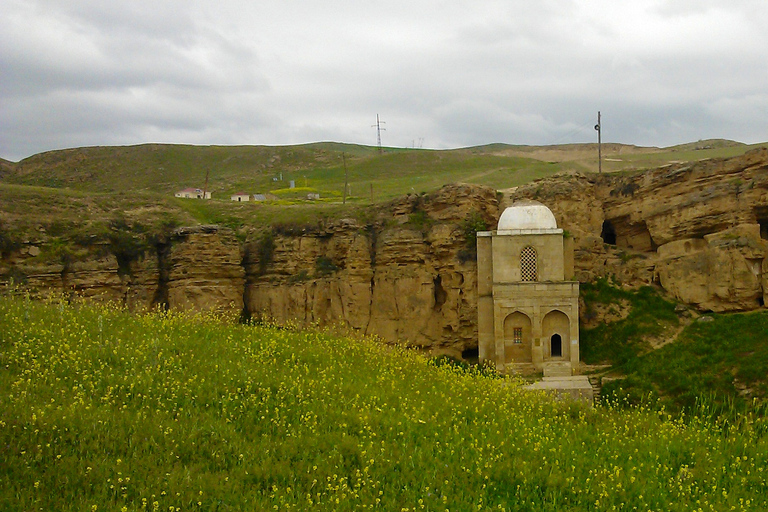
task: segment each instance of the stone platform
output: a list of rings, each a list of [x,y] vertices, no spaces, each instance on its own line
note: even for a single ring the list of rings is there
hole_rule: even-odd
[[[573,375],[573,369],[570,361],[552,361],[548,362],[545,362],[543,366],[543,374],[545,378],[554,377],[569,377]]]
[[[594,398],[592,386],[587,376],[558,376],[556,377],[544,377],[543,380],[536,382],[525,387],[525,389],[536,390],[542,390],[553,393],[559,398],[567,398],[592,403]]]

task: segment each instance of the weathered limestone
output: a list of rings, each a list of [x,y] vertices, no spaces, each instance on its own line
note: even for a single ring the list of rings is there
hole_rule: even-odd
[[[376,230],[367,230],[348,222],[343,230],[338,231],[338,225],[327,228],[335,234],[329,237],[327,231],[302,235],[300,240],[276,237],[274,257],[265,275],[256,276],[258,264],[252,247],[248,253],[249,282],[246,287],[246,305],[252,315],[282,322],[294,321],[303,324],[336,325],[362,334],[375,335],[386,341],[407,343],[460,357],[463,351],[476,347],[474,291],[476,284],[474,264],[459,261],[458,253],[465,245],[453,224],[436,224],[429,227],[426,233],[403,224]],[[341,262],[339,268],[325,275],[318,275],[317,262],[320,257]],[[300,257],[291,257],[291,252],[281,249],[288,244],[303,252]]]
[[[21,278],[34,291],[78,292],[97,300],[123,300],[132,310],[162,306],[197,309],[230,308],[288,323],[334,325],[363,334],[377,335],[389,342],[407,342],[438,353],[468,356],[478,349],[477,339],[495,335],[495,329],[477,321],[481,311],[493,310],[492,280],[478,278],[478,270],[494,264],[483,245],[491,240],[479,237],[477,262],[467,250],[462,224],[471,215],[480,215],[492,230],[500,217],[497,192],[487,187],[453,184],[428,195],[408,195],[369,213],[365,221],[342,219],[331,224],[275,234],[270,261],[260,262],[257,240],[243,245],[226,228],[204,227],[180,230],[131,261],[118,263],[109,246],[76,247],[71,259],[58,258],[53,240],[43,233],[0,261],[0,281]],[[677,165],[631,175],[560,175],[502,192],[502,208],[519,199],[535,199],[549,207],[563,231],[561,279],[585,282],[609,275],[624,286],[659,285],[678,300],[706,311],[740,311],[763,307],[768,298],[768,154],[764,148],[733,159],[704,161],[689,165]],[[479,346],[480,358],[496,359],[496,345]]]
[[[92,247],[61,262],[39,260],[40,250],[26,251],[18,257],[13,268],[21,275],[29,288],[40,293],[61,293],[71,298],[123,303],[129,308],[136,311],[162,307],[184,310],[228,310],[240,313],[243,308],[243,292],[245,285],[245,271],[241,263],[241,245],[228,230],[213,225],[179,229],[155,251],[146,251],[122,267],[106,245]]]
[[[212,226],[199,226],[201,227],[180,229],[175,232],[166,258],[167,264],[167,303],[169,308],[184,310],[221,310],[241,312],[243,308],[243,293],[245,282],[245,272],[241,263],[242,258],[240,245],[231,233]]]
[[[116,259],[113,255],[100,252],[89,257],[81,255],[81,259],[64,262],[46,262],[41,265],[35,265],[30,260],[26,260],[17,267],[24,276],[28,287],[34,290],[38,290],[44,294],[53,293],[60,293],[75,298],[104,301],[121,301],[123,297],[123,280],[118,271],[118,264]],[[39,255],[39,251],[32,251],[31,256]]]
[[[748,310],[760,307],[764,292],[763,281],[763,261],[768,255],[768,244],[760,242],[758,224],[750,224],[738,226],[707,236],[702,239],[691,239],[668,243],[659,248],[657,270],[662,287],[681,302],[691,304],[702,310],[721,312],[735,309]],[[718,279],[711,279],[716,274]]]
[[[660,285],[679,301],[691,304],[701,310],[724,311],[742,311],[763,307],[768,297],[765,284],[765,260],[768,255],[768,149],[762,148],[731,159],[704,160],[693,164],[675,165],[627,176],[570,174],[542,180],[504,192],[503,207],[518,199],[533,198],[545,203],[553,212],[560,226],[573,236],[575,276],[582,283],[609,276],[627,286]]]
[[[101,258],[93,260],[75,261],[68,265],[66,269],[62,274],[62,282],[64,291],[86,299],[92,299],[104,301],[121,301],[124,295],[123,281],[119,275],[117,259],[111,253]]]
[[[161,292],[165,289],[160,287],[160,263],[157,252],[153,251],[141,255],[136,259],[130,262],[126,285],[126,306],[133,311],[145,311],[157,306],[160,302],[160,298]]]

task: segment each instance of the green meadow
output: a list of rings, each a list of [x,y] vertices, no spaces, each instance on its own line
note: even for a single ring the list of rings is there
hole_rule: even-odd
[[[744,414],[766,415],[768,395],[766,372],[768,365],[768,311],[762,310],[745,313],[699,315],[685,308],[680,310],[651,286],[628,291],[607,280],[601,279],[591,283],[583,283],[580,288],[587,319],[599,304],[609,309],[623,302],[629,313],[621,320],[604,322],[594,327],[580,329],[581,357],[585,363],[609,365],[603,377],[602,396],[626,403],[641,404],[679,414],[697,414],[715,417],[722,422],[736,421]]]
[[[327,142],[287,146],[200,146],[161,144],[146,144],[133,146],[89,147],[52,151],[31,156],[17,163],[7,162],[0,168],[0,178],[4,183],[59,189],[69,189],[120,196],[139,192],[165,197],[184,187],[205,188],[213,193],[213,201],[229,201],[230,195],[236,193],[273,193],[283,199],[291,181],[299,188],[319,193],[323,202],[338,202],[343,199],[344,185],[348,182],[347,201],[358,204],[380,203],[408,193],[431,192],[448,183],[463,182],[489,186],[499,189],[508,188],[565,171],[596,172],[598,168],[596,144],[574,144],[554,146],[523,146],[499,144],[447,150],[433,150],[406,148],[386,148],[380,153],[376,147]],[[603,148],[603,168],[605,172],[626,171],[653,168],[671,163],[740,155],[760,145],[747,145],[731,141],[713,140],[665,148],[650,148],[606,143]]]
[[[768,510],[768,426],[765,419],[746,415],[726,428],[706,416],[673,417],[662,410],[618,404],[593,407],[523,390],[519,381],[431,360],[406,348],[387,346],[375,340],[342,338],[321,331],[239,324],[227,316],[159,313],[136,316],[114,307],[38,300],[5,294],[0,301],[0,510],[118,511],[351,510],[677,511]]]

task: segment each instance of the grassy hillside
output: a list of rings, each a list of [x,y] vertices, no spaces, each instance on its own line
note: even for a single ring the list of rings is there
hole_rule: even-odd
[[[768,398],[768,381],[765,376],[768,362],[768,311],[757,311],[743,314],[711,315],[694,322],[681,333],[676,342],[629,360],[621,370],[628,378],[610,382],[605,389],[605,393],[628,398],[636,402],[643,395],[672,410],[696,410],[703,398],[718,410],[727,413],[731,410],[748,410],[758,404],[765,403]]]
[[[597,149],[595,144],[564,145],[540,147],[499,144],[445,151],[388,148],[382,155],[373,147],[328,142],[293,146],[196,146],[149,144],[134,146],[81,148],[46,152],[15,163],[0,160],[0,233],[5,239],[30,240],[52,232],[100,234],[114,217],[123,217],[145,229],[156,230],[152,226],[175,224],[218,223],[246,232],[271,223],[357,216],[360,208],[406,194],[434,191],[446,183],[465,182],[491,186],[498,189],[511,187],[559,172],[597,170]],[[663,149],[611,144],[603,145],[605,172],[658,166],[670,162],[740,154],[753,147],[729,141],[701,141],[695,144]],[[207,175],[213,201],[179,200],[172,193],[186,187],[204,188]],[[242,191],[249,193],[273,193],[273,199],[266,204],[233,204],[228,197]],[[308,192],[320,192],[320,201],[306,201]],[[347,175],[347,204],[341,205]],[[288,187],[292,180],[297,188]]]
[[[326,196],[341,198],[344,186],[344,153],[352,199],[369,200],[372,185],[375,201],[386,200],[409,192],[433,190],[447,183],[475,178],[481,182],[498,181],[499,186],[509,186],[560,170],[560,166],[549,167],[536,160],[460,151],[394,150],[381,154],[372,148],[348,145],[319,143],[309,145],[278,147],[244,146],[240,147],[161,145],[148,145],[125,147],[98,147],[49,152],[31,157],[19,163],[4,181],[11,183],[112,193],[135,191],[154,191],[169,194],[188,186],[203,188],[208,173],[208,190],[213,191],[214,198],[227,200],[234,192],[263,193],[288,188],[291,179],[299,186],[311,188]]]
[[[712,412],[728,415],[734,412],[753,410],[758,404],[765,404],[768,399],[768,381],[765,376],[768,365],[768,310],[742,314],[713,314],[694,318],[691,312],[664,299],[655,288],[647,287],[632,291],[617,288],[605,280],[580,285],[587,316],[598,307],[627,309],[628,314],[623,318],[590,328],[582,328],[580,334],[582,360],[589,364],[607,364],[611,366],[604,378],[603,396],[620,398],[635,403],[642,402],[676,412],[694,412],[705,402]]]
[[[540,147],[497,144],[472,148],[440,151],[390,148],[382,154],[372,147],[334,143],[316,143],[296,146],[200,146],[151,144],[121,147],[95,147],[53,151],[33,156],[7,167],[2,180],[9,183],[113,193],[140,191],[151,191],[168,194],[185,187],[204,188],[207,174],[209,187],[215,198],[227,200],[234,192],[263,193],[286,187],[292,179],[298,186],[309,187],[328,197],[342,197],[344,185],[344,155],[353,200],[369,200],[372,186],[374,201],[380,201],[408,193],[434,190],[447,183],[460,181],[504,188],[516,185],[563,170],[597,170],[597,147],[593,144],[568,145]],[[604,167],[605,171],[653,167],[674,161],[686,161],[719,156],[732,156],[746,152],[751,146],[725,141],[705,141],[697,144],[663,149],[611,144],[604,145]]]
[[[73,238],[99,243],[115,223],[131,228],[136,234],[163,232],[163,226],[185,224],[214,223],[234,228],[242,237],[275,223],[313,224],[324,219],[364,215],[360,209],[407,193],[432,191],[447,183],[465,181],[504,187],[522,183],[557,172],[562,166],[531,159],[460,150],[443,152],[391,149],[381,156],[375,148],[331,143],[320,143],[300,146],[280,147],[209,147],[166,145],[76,149],[44,153],[10,166],[0,178],[0,232],[4,246],[12,247],[25,240],[48,239],[52,236],[69,245]],[[172,192],[188,186],[204,188],[206,172],[214,200],[204,201],[174,198]],[[228,196],[237,191],[274,194],[275,199],[265,203],[232,203]],[[347,203],[342,205],[345,177],[345,165],[349,184]],[[308,192],[320,192],[321,201],[306,201]],[[288,188],[291,180],[297,188]]]
[[[729,432],[694,416],[685,422],[643,409],[591,408],[522,391],[514,381],[432,364],[421,356],[366,340],[339,339],[323,334],[235,324],[225,319],[167,315],[133,316],[113,309],[40,302],[0,296],[0,430],[0,509],[7,510],[341,510],[364,509],[397,510],[765,510],[768,506],[768,440],[764,419],[742,417]]]

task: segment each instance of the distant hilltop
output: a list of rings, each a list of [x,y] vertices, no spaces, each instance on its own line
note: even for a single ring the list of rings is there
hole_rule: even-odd
[[[269,192],[275,188],[276,178],[280,177],[328,198],[342,195],[345,179],[352,196],[369,197],[372,184],[374,200],[381,201],[411,192],[430,192],[447,183],[462,182],[505,188],[561,172],[592,172],[598,169],[597,144],[569,144],[546,146],[529,146],[497,144],[450,150],[387,148],[381,155],[377,147],[328,142],[291,146],[207,146],[147,144],[133,146],[91,147],[50,151],[28,157],[17,163],[0,160],[0,180],[5,183],[108,193],[139,191],[170,193],[189,187],[203,189],[208,175],[208,190],[215,191],[215,197],[223,199],[243,190]],[[707,140],[665,148],[643,147],[610,143],[603,144],[603,171],[609,172],[655,168],[669,163],[690,162],[702,159],[737,156],[761,145],[748,145],[726,140]]]

